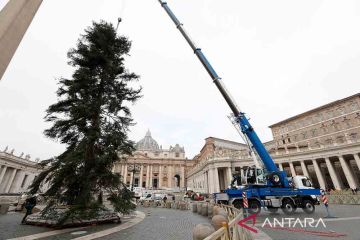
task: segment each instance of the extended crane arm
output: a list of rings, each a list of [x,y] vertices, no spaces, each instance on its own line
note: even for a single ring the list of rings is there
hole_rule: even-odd
[[[240,111],[240,110],[231,96],[227,90],[224,84],[203,53],[202,54],[201,48],[198,48],[188,35],[183,26],[183,25],[177,18],[168,6],[166,2],[159,0],[161,5],[175,24],[178,29],[184,37],[196,55],[211,77],[213,81],[234,114],[240,126],[241,131],[245,134],[257,152],[263,163],[268,172],[279,172],[273,160],[260,140],[253,128],[250,124],[244,113]],[[283,186],[288,185],[285,173],[281,173],[279,177]]]
[[[182,23],[180,23],[180,22],[168,6],[166,2],[159,0],[160,3],[174,23],[178,29],[184,37],[200,61],[207,71],[217,87],[220,92],[225,99],[235,116],[239,116],[240,110],[231,96],[226,89],[223,83],[220,81],[221,79],[211,65],[203,53],[202,54],[201,48],[198,48],[189,36],[185,30]]]

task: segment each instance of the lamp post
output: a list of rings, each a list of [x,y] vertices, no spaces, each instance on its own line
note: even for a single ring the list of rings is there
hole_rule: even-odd
[[[134,185],[135,173],[140,171],[140,165],[139,165],[135,163],[132,163],[134,164],[128,166],[128,171],[131,172],[132,172],[132,178],[131,191],[133,191],[134,187]]]

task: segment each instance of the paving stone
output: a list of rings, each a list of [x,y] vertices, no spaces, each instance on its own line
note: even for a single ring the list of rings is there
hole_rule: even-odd
[[[23,213],[12,212],[5,215],[0,215],[0,239],[6,239],[18,237],[40,233],[45,232],[51,230],[51,229],[43,227],[37,227],[26,225],[22,225],[20,224],[22,219],[24,215]]]
[[[173,209],[159,208],[150,208],[145,209],[137,209],[144,212],[150,210],[151,214],[146,216],[144,220],[138,224],[130,228],[114,234],[107,236],[103,237],[102,240],[119,240],[117,239],[136,240],[142,239],[151,240],[192,240],[192,231],[196,224],[202,223],[205,224],[209,224],[209,220],[208,218],[192,212],[191,210],[185,211],[177,210]]]

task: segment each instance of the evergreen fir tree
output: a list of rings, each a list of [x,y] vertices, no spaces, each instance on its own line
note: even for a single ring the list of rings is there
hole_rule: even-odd
[[[58,102],[47,108],[45,120],[52,123],[52,127],[44,131],[45,136],[59,141],[67,146],[66,150],[57,157],[41,162],[45,170],[35,179],[30,188],[30,194],[36,194],[43,183],[47,183],[49,187],[44,194],[50,200],[46,209],[50,209],[60,203],[70,205],[67,218],[74,214],[95,213],[102,205],[100,198],[104,192],[111,194],[109,198],[117,212],[127,213],[135,207],[131,202],[132,194],[125,186],[119,175],[112,172],[113,165],[120,160],[120,156],[130,156],[134,150],[134,142],[128,139],[127,134],[130,126],[134,124],[129,106],[140,98],[141,88],[129,86],[140,77],[128,71],[124,64],[124,56],[128,55],[132,43],[124,36],[118,36],[112,24],[101,21],[86,29],[85,34],[81,35],[76,46],[68,52],[69,64],[75,68],[71,78],[60,78],[59,83],[59,88],[57,92]]]

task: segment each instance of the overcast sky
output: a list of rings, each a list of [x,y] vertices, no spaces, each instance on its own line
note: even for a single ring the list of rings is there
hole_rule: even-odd
[[[178,143],[185,147],[187,157],[191,158],[200,151],[206,137],[213,136],[236,141],[241,139],[226,117],[230,111],[205,71],[169,18],[156,0],[73,0],[51,1],[45,0],[41,6],[0,83],[0,148],[15,148],[16,154],[23,152],[42,159],[59,154],[65,148],[58,143],[44,137],[42,131],[49,126],[43,120],[45,109],[56,100],[57,78],[71,76],[72,68],[67,65],[66,54],[69,48],[74,47],[79,35],[93,21],[102,19],[115,23],[120,15],[123,19],[118,33],[128,36],[133,42],[131,54],[126,63],[129,69],[140,75],[144,96],[132,109],[137,124],[129,134],[134,141],[140,140],[149,127],[155,140],[165,148]],[[327,103],[360,92],[360,1],[298,1],[180,0],[168,0],[169,5],[201,48],[225,83],[242,110],[246,112],[263,141],[270,141],[272,137],[269,125]],[[0,7],[4,6],[7,0],[0,0]]]

